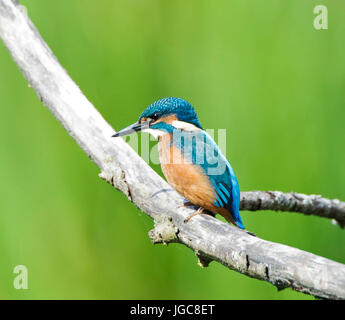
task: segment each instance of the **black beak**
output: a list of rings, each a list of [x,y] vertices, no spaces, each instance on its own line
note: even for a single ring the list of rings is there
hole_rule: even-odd
[[[128,135],[134,132],[136,132],[149,128],[149,123],[147,122],[141,123],[137,122],[119,131],[112,136],[113,137],[118,137]]]

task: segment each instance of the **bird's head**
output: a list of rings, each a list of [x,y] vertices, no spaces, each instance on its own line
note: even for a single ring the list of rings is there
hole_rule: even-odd
[[[156,137],[168,132],[168,133],[173,132],[174,129],[178,129],[190,131],[202,129],[201,125],[195,112],[193,106],[181,98],[170,97],[168,98],[164,98],[156,101],[146,108],[139,118],[139,121],[117,132],[113,137],[124,136],[137,131],[147,132]]]

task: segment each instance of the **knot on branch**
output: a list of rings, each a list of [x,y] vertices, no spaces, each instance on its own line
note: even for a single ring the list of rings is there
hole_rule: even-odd
[[[208,267],[208,265],[214,260],[207,256],[206,254],[199,250],[195,250],[195,255],[197,256],[198,260],[198,265],[203,268]]]
[[[159,244],[161,243],[165,245],[172,242],[178,242],[178,236],[179,230],[173,223],[172,218],[164,216],[161,218],[156,218],[155,221],[155,225],[154,229],[150,230],[148,234],[153,244]]]

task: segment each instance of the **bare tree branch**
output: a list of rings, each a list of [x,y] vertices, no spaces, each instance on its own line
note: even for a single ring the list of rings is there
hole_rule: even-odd
[[[323,198],[319,195],[307,195],[293,192],[289,193],[285,193],[278,191],[254,191],[250,192],[245,192],[241,193],[241,200],[240,209],[243,210],[255,211],[260,210],[267,210],[282,211],[297,212],[309,215],[314,215],[332,219],[343,229],[345,225],[345,202],[342,202],[337,199],[330,200],[330,199]]]
[[[260,239],[250,235],[246,232],[206,215],[194,217],[188,224],[183,222],[185,218],[195,211],[191,209],[179,207],[184,199],[175,192],[161,192],[170,188],[123,140],[110,138],[114,131],[87,99],[61,66],[32,23],[16,0],[0,0],[0,36],[17,64],[39,97],[88,155],[101,169],[101,177],[123,192],[137,207],[154,219],[156,227],[148,233],[154,243],[179,242],[191,248],[198,257],[200,265],[207,266],[210,261],[215,260],[230,268],[248,276],[269,282],[281,289],[288,287],[318,297],[332,299],[345,299],[345,265],[298,249]],[[344,213],[344,203],[297,194],[284,194],[277,192],[258,192],[243,193],[241,207],[248,210],[266,209],[296,211],[324,216],[343,221]]]

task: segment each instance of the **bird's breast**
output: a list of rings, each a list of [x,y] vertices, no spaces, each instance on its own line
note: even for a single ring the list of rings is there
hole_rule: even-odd
[[[159,138],[158,150],[159,148],[159,156],[163,173],[171,186],[193,204],[198,205],[210,210],[214,208],[213,204],[216,198],[215,192],[209,179],[200,166],[194,164],[183,156],[182,151],[171,143],[172,136],[169,134],[165,134]]]

